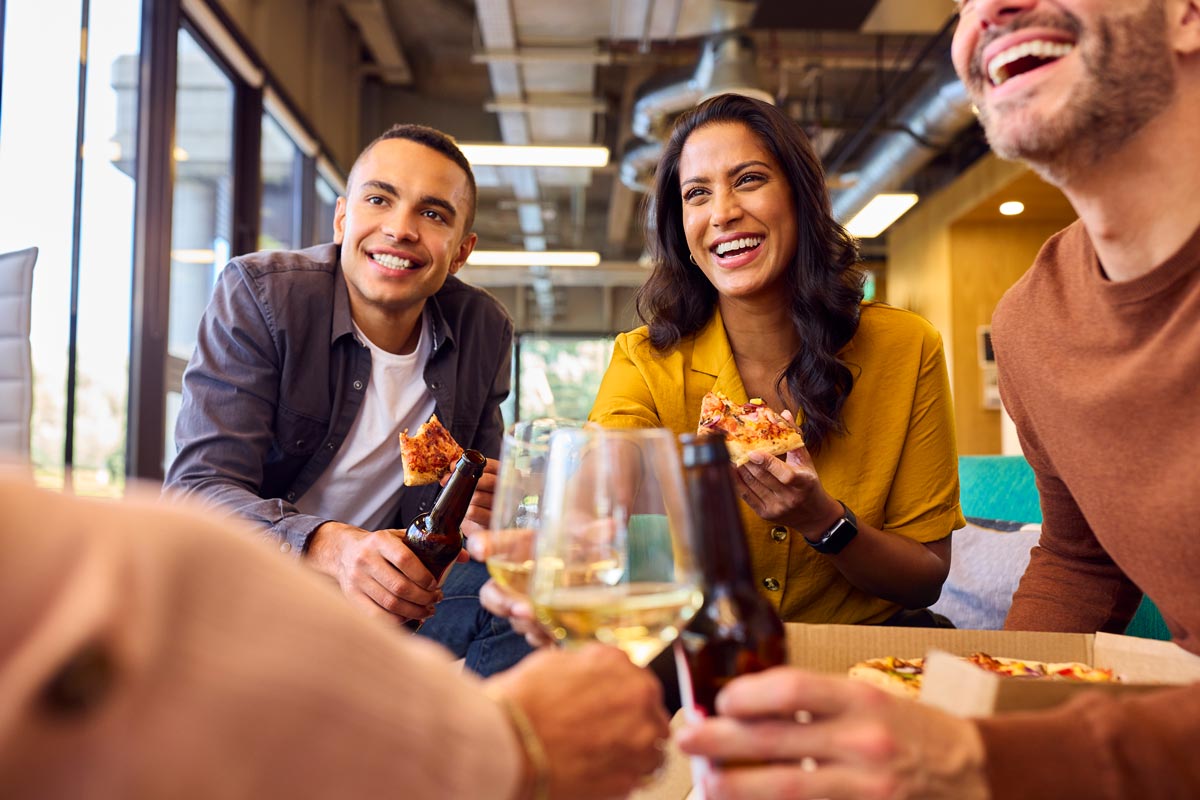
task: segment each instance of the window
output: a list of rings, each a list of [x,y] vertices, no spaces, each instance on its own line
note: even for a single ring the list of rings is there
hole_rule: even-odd
[[[299,178],[303,156],[282,126],[268,113],[264,113],[262,119],[261,160],[262,193],[261,222],[258,243],[260,250],[293,249],[301,246],[299,232],[297,228],[300,187]]]
[[[548,416],[582,420],[587,418],[598,391],[601,379],[611,359],[614,341],[611,337],[572,337],[523,334],[518,337],[516,351],[516,419],[527,419]]]
[[[234,83],[186,29],[179,31],[175,139],[175,178],[172,215],[170,297],[168,340],[169,364],[167,373],[166,462],[172,461],[174,423],[180,400],[182,372],[195,347],[199,322],[221,269],[231,256],[233,191],[233,147]]]
[[[117,494],[124,490],[126,430],[129,386],[129,355],[136,172],[134,136],[136,121],[141,3],[134,0],[90,0],[80,222],[79,293],[72,482],[77,493]]]
[[[316,177],[314,186],[315,194],[313,228],[313,241],[309,244],[318,244],[332,241],[334,236],[333,229],[333,224],[337,199],[339,195],[338,191],[330,181],[318,173]]]
[[[90,0],[86,59],[81,59],[82,2],[73,1],[9,0],[5,4],[2,118],[0,122],[0,185],[13,189],[0,194],[0,251],[36,246],[40,251],[34,274],[31,340],[34,380],[31,456],[38,481],[57,488],[66,484],[68,464],[74,490],[83,493],[116,494],[123,488],[132,254],[134,119],[138,81],[137,63],[141,0]],[[72,328],[72,286],[78,289],[77,311]],[[79,124],[80,101],[83,109],[82,131]],[[87,77],[80,92],[81,69]]]

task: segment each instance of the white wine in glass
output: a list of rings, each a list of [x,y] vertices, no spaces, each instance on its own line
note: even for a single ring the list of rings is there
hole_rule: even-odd
[[[598,428],[556,432],[551,438],[542,503],[542,527],[536,543],[531,597],[538,619],[562,645],[571,646],[595,640],[622,649],[634,663],[644,666],[676,638],[703,600],[691,547],[691,518],[685,496],[675,437],[668,430],[619,430]]]

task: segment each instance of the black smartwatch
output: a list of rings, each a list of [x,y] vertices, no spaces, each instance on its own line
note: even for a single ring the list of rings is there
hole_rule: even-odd
[[[839,519],[816,541],[806,540],[813,549],[823,554],[833,555],[838,553],[842,550],[854,539],[858,532],[857,522],[855,516],[845,504],[839,500],[844,512],[843,516]]]

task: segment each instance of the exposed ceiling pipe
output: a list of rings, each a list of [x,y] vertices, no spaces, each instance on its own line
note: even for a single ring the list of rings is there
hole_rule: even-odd
[[[943,65],[909,103],[904,106],[894,119],[895,131],[881,134],[862,157],[854,185],[835,193],[832,203],[834,217],[844,223],[856,214],[877,194],[895,189],[924,166],[972,122],[974,117],[966,90],[949,65]]]
[[[631,127],[638,139],[626,149],[620,168],[621,182],[635,191],[646,192],[651,183],[653,171],[675,118],[681,113],[709,97],[728,92],[746,95],[774,103],[773,95],[762,88],[757,68],[753,41],[747,36],[729,32],[720,32],[705,41],[700,59],[694,71],[686,78],[652,88],[642,93],[634,105]]]

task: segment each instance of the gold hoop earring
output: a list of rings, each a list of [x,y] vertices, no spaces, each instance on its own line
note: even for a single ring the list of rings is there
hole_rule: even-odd
[[[689,253],[689,259],[693,265],[697,265],[698,267],[698,264],[693,254]]]

